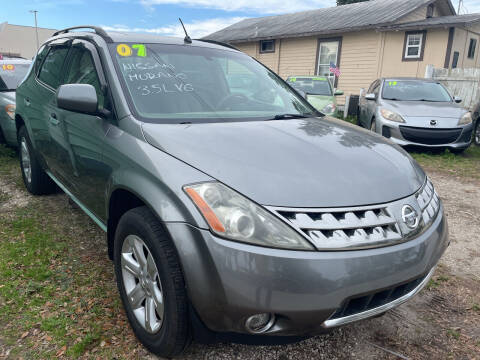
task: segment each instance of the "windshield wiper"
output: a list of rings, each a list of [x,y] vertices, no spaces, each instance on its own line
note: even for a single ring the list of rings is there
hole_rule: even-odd
[[[403,101],[397,98],[385,98],[385,97],[382,99],[386,100],[399,101]]]
[[[271,118],[266,120],[277,120],[288,119],[303,118],[307,118],[311,116],[310,114],[294,114],[287,113],[283,114],[278,114]]]
[[[0,89],[0,92],[11,92],[17,90],[15,89]]]

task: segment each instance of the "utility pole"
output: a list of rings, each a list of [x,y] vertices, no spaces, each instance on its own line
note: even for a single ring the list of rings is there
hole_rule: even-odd
[[[38,32],[37,19],[37,15],[38,11],[36,10],[30,10],[29,12],[34,14],[35,22],[36,41],[37,50],[38,52],[39,44]]]
[[[458,7],[457,15],[460,15],[461,6],[463,1],[464,0],[459,0]]]

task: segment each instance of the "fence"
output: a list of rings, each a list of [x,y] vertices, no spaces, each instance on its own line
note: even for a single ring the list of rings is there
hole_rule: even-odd
[[[469,110],[476,110],[480,103],[480,68],[464,69],[459,68],[453,69],[435,68],[429,64],[426,71],[425,77],[434,79],[440,81],[449,90],[452,95],[462,99],[462,105]]]

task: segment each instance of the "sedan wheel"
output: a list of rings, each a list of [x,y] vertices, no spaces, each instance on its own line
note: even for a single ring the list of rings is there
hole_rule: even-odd
[[[372,120],[371,124],[370,129],[372,132],[376,132],[376,125],[375,120]]]
[[[135,235],[128,235],[123,244],[121,256],[122,273],[123,281],[128,300],[139,323],[147,332],[154,334],[158,332],[161,328],[164,316],[164,303],[161,283],[156,265],[150,250],[142,239]]]

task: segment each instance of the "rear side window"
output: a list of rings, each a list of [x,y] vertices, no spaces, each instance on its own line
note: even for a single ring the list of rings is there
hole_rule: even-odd
[[[44,83],[55,89],[61,84],[62,78],[62,72],[61,72],[64,61],[68,51],[68,47],[56,47],[51,48],[46,57],[42,65],[38,75],[38,78]]]

